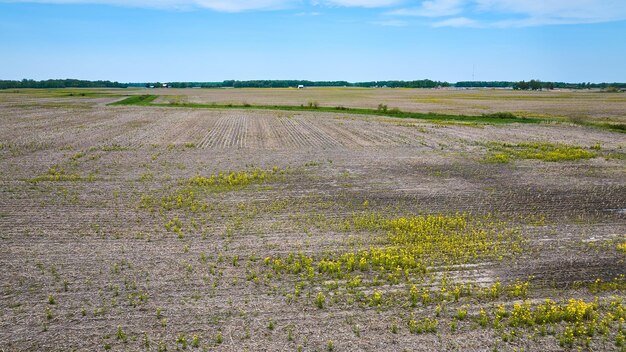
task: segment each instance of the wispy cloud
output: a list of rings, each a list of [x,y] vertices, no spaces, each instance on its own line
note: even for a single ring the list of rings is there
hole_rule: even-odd
[[[319,12],[300,12],[293,15],[298,16],[318,16],[322,14]]]
[[[315,0],[311,2],[314,4],[331,5],[349,7],[358,7],[371,8],[388,7],[398,5],[404,2],[403,0]]]
[[[548,25],[592,23],[626,20],[626,0],[620,0],[429,0],[421,2],[419,6],[402,8],[388,12],[387,15],[404,16],[415,16],[435,18],[443,18],[431,24],[435,27],[484,27],[491,28],[524,27]]]
[[[430,0],[428,1],[423,1],[419,7],[405,8],[394,10],[388,13],[392,15],[409,16],[436,17],[449,16],[458,14],[462,12],[462,8],[465,2],[464,0]]]
[[[283,9],[294,5],[298,1],[290,0],[162,0],[158,1],[146,0],[0,0],[0,2],[9,3],[35,3],[58,4],[101,4],[119,6],[167,9],[183,9],[204,8],[216,11],[227,12],[238,12],[256,10],[272,10]]]
[[[522,19],[505,19],[491,23],[498,26],[531,26],[553,24],[566,24],[591,23],[613,21],[626,19],[626,1],[622,0],[527,0],[523,1],[509,0],[475,0],[479,11],[498,14],[504,17],[512,15],[524,16]]]
[[[480,23],[475,20],[464,17],[456,17],[432,23],[432,27],[481,27]]]
[[[297,13],[312,14],[322,7],[356,7],[374,9],[387,8],[386,16],[390,16],[376,24],[398,25],[403,23],[392,16],[415,16],[430,19],[432,27],[474,27],[497,28],[608,22],[626,20],[626,0],[0,0],[0,3],[90,4],[102,4],[119,6],[170,9],[195,9],[202,8],[222,12],[263,11],[287,9],[294,9]]]
[[[236,12],[256,10],[273,10],[282,9],[290,7],[300,7],[306,3],[314,5],[329,6],[375,8],[395,6],[410,0],[156,0],[158,1],[150,0],[0,0],[0,3],[35,3],[58,4],[103,4],[119,6],[171,9],[184,9],[203,8],[225,12]]]

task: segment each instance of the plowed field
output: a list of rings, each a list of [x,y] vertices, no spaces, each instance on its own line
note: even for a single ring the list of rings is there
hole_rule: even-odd
[[[623,351],[626,343],[626,134],[566,123],[501,125],[450,123],[324,112],[241,109],[198,109],[169,107],[107,106],[117,98],[81,98],[43,95],[35,92],[24,94],[0,93],[0,351],[190,350],[266,351],[448,351],[550,351],[576,349]],[[187,90],[191,100],[263,104],[300,104],[306,101],[273,96],[264,90]],[[382,97],[354,97],[354,90],[327,90],[319,103],[375,108]],[[600,115],[619,121],[624,117],[610,104]],[[570,116],[571,110],[551,104],[548,114]],[[492,99],[506,102],[507,96],[495,92]],[[386,90],[383,98],[393,101],[393,90]],[[475,113],[457,106],[459,113]]]

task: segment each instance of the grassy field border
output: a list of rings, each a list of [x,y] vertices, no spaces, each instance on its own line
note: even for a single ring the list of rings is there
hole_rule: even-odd
[[[475,116],[469,115],[454,115],[430,113],[409,112],[397,110],[387,110],[360,108],[352,108],[340,106],[335,107],[309,106],[302,105],[298,106],[286,105],[255,105],[245,104],[241,105],[229,104],[210,104],[190,103],[162,104],[152,103],[160,96],[154,95],[142,95],[138,96],[131,96],[125,99],[109,104],[110,105],[120,105],[170,107],[205,109],[234,109],[257,110],[308,111],[352,114],[394,117],[426,120],[431,121],[450,121],[487,124],[533,123],[541,123],[544,119],[520,117],[510,114],[505,114],[479,115]]]
[[[518,116],[510,113],[501,113],[478,115],[456,115],[432,113],[409,112],[396,109],[387,110],[346,107],[341,106],[331,107],[304,105],[281,105],[221,104],[212,103],[208,104],[180,102],[174,103],[154,103],[159,95],[135,95],[107,105],[123,105],[169,107],[204,109],[229,109],[264,110],[301,111],[313,111],[362,115],[381,116],[441,122],[449,121],[489,125],[501,124],[528,123],[565,122],[557,119]],[[626,124],[584,121],[566,121],[570,123],[582,126],[596,128],[621,133],[626,133]]]

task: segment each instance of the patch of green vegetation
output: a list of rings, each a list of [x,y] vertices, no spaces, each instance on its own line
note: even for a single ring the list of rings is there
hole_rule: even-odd
[[[407,324],[408,324],[408,328],[411,333],[415,334],[432,333],[436,333],[438,328],[439,323],[437,319],[423,318],[419,320],[410,319]]]
[[[147,105],[151,105],[151,103],[159,96],[153,95],[135,95],[126,98],[120,101],[115,102],[108,105],[141,105],[139,106]]]
[[[204,189],[211,189],[224,187],[229,188],[242,187],[254,183],[262,183],[280,173],[280,171],[276,166],[274,169],[268,171],[257,169],[249,171],[244,171],[225,173],[219,173],[208,177],[198,176],[191,178],[188,182],[189,185],[198,187]]]
[[[498,113],[484,114],[482,115],[483,117],[497,119],[514,119],[518,118],[516,115],[510,112],[496,112]]]
[[[626,290],[626,282],[625,278],[623,274],[622,274],[612,279],[614,280],[606,281],[598,278],[593,282],[586,285],[590,291],[594,293],[606,291],[621,291]],[[623,245],[625,251],[626,253],[626,244]]]
[[[508,155],[504,153],[494,153],[487,156],[483,159],[483,162],[493,164],[500,164],[509,163],[510,159]]]
[[[510,340],[521,329],[534,331],[542,336],[553,335],[562,348],[572,348],[576,346],[585,347],[589,349],[592,337],[599,335],[606,341],[612,334],[617,347],[623,344],[622,324],[626,315],[626,311],[622,298],[616,298],[609,300],[602,300],[596,299],[588,302],[580,299],[571,299],[567,301],[557,302],[548,299],[539,304],[527,302],[514,304],[510,310],[504,305],[497,306],[493,320],[493,328],[500,332],[505,342]],[[510,330],[510,334],[506,334],[506,330]],[[616,332],[611,334],[611,330]]]
[[[472,262],[480,258],[497,258],[509,251],[521,251],[520,243],[514,231],[506,230],[504,222],[496,221],[488,216],[484,218],[474,217],[467,214],[418,216],[387,219],[377,214],[355,215],[346,225],[355,230],[376,230],[380,229],[388,231],[387,238],[382,240],[389,245],[381,248],[372,248],[360,252],[355,260],[357,263],[362,258],[374,263],[375,268],[381,266],[389,269],[421,267],[436,264],[463,264]]]
[[[107,145],[100,147],[100,150],[103,151],[107,152],[114,151],[126,151],[130,149],[129,147],[118,145],[120,144],[110,144],[112,145]]]
[[[435,277],[434,272],[462,265],[492,260],[498,261],[521,252],[524,246],[519,230],[507,228],[506,224],[489,216],[472,216],[468,214],[416,216],[389,218],[380,214],[366,212],[345,220],[343,227],[345,232],[387,232],[375,238],[371,244],[350,250],[318,255],[308,255],[300,251],[283,256],[265,257],[264,262],[267,271],[263,276],[270,278],[291,275],[299,278],[293,294],[288,294],[288,299],[298,299],[309,281],[311,290],[317,289],[320,281],[329,293],[311,291],[307,294],[319,309],[336,302],[332,290],[348,291],[345,295],[347,304],[358,302],[364,306],[381,308],[395,304],[408,304],[414,307],[420,302],[425,306],[433,302],[452,301],[456,302],[462,297],[476,296],[495,299],[505,292],[511,297],[525,297],[528,293],[528,283],[519,281],[503,287],[498,281],[496,288],[482,288],[468,283],[454,283],[445,273],[441,277],[440,289],[433,292],[425,282],[430,276],[431,284]],[[362,288],[388,285],[405,285],[406,289],[396,290],[391,293],[378,289],[368,293],[361,291]]]
[[[589,126],[592,126],[617,132],[626,133],[626,124],[622,123],[590,123]]]
[[[486,163],[506,163],[516,159],[535,159],[550,162],[569,161],[573,160],[588,159],[596,157],[597,153],[578,146],[563,144],[539,143],[520,143],[519,144],[490,142],[488,145],[491,151],[482,161]]]
[[[63,169],[59,167],[51,167],[47,172],[43,174],[30,179],[29,182],[35,183],[45,181],[92,181],[96,180],[95,175],[91,174],[87,176],[83,176],[75,173],[68,173]]]
[[[402,111],[397,108],[388,109],[385,105],[380,105],[377,109],[355,108],[350,108],[341,106],[333,107],[321,107],[318,103],[313,101],[299,106],[277,105],[252,105],[247,103],[242,105],[228,104],[207,104],[180,102],[173,104],[162,104],[152,103],[159,97],[155,95],[143,95],[139,96],[133,96],[109,105],[128,105],[174,107],[201,108],[228,109],[260,109],[294,111],[313,111],[368,115],[418,119],[432,121],[449,121],[472,122],[486,124],[530,123],[540,123],[542,119],[519,117],[515,115],[506,113],[493,114],[476,116],[466,115],[452,115],[432,113],[423,113]]]
[[[185,209],[194,212],[208,209],[208,204],[200,200],[200,196],[207,193],[226,192],[240,190],[254,184],[260,185],[266,182],[279,179],[286,172],[275,167],[272,170],[265,170],[257,169],[242,171],[225,173],[221,172],[207,177],[203,176],[199,176],[193,177],[187,180],[180,181],[178,186],[174,191],[167,195],[157,198],[145,195],[141,197],[139,207],[153,211],[157,210],[157,206],[162,211],[167,211],[175,209]]]
[[[617,132],[626,133],[626,123],[612,122],[598,122],[582,118],[583,117],[568,117],[567,121],[576,125],[591,127],[608,130],[610,131]]]
[[[81,158],[85,156],[85,153],[83,152],[79,152],[75,154],[70,157],[70,160],[75,161],[76,161]]]

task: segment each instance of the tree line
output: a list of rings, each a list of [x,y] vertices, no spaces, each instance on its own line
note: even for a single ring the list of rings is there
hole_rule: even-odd
[[[248,80],[244,81],[234,80],[227,80],[220,82],[168,82],[167,86],[173,88],[285,88],[302,86],[309,87],[378,87],[401,88],[427,88],[446,87],[451,85],[447,82],[434,81],[426,79],[423,80],[405,81],[379,81],[357,82],[354,83],[346,81],[320,81],[298,80]],[[130,84],[130,86],[159,87],[163,86],[161,82],[150,82],[139,84]]]
[[[177,88],[285,88],[302,86],[307,87],[356,87],[421,88],[455,87],[462,88],[511,88],[517,90],[535,90],[560,88],[565,89],[626,89],[626,83],[587,83],[544,82],[539,80],[521,81],[461,81],[453,84],[443,81],[435,81],[427,79],[422,80],[404,81],[398,80],[355,82],[341,81],[278,80],[226,80],[219,82],[168,82],[166,87]],[[163,87],[163,82],[123,83],[99,80],[95,81],[71,79],[53,79],[38,81],[29,79],[20,80],[0,80],[0,89],[31,88],[92,88]]]
[[[461,81],[454,84],[455,87],[464,88],[476,87],[495,88],[511,88],[517,90],[538,90],[545,89],[549,90],[554,89],[606,89],[612,87],[617,88],[626,89],[626,83],[593,83],[587,82],[577,83],[555,82],[543,81],[531,79],[530,81]]]
[[[99,88],[103,87],[108,88],[124,88],[128,87],[128,84],[101,80],[95,81],[71,79],[53,79],[37,81],[30,79],[24,79],[20,81],[16,80],[0,80],[0,89],[32,88]]]

